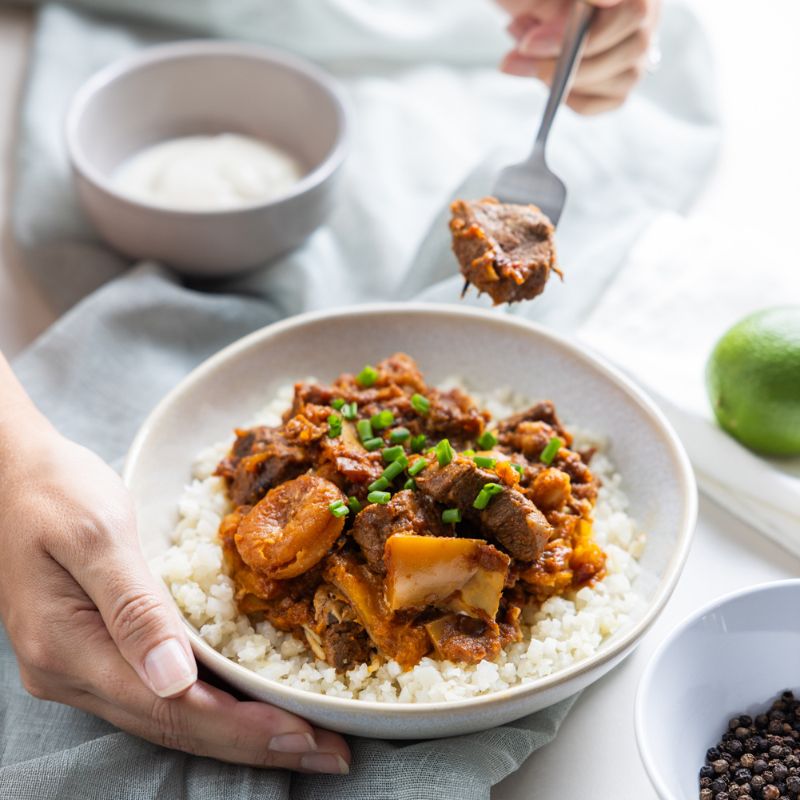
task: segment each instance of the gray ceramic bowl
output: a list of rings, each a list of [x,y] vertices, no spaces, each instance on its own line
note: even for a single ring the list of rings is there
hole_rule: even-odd
[[[609,454],[621,474],[631,513],[649,537],[641,560],[643,571],[638,587],[647,601],[627,627],[607,639],[591,657],[541,679],[473,699],[428,704],[367,702],[312,694],[265,678],[221,656],[190,627],[189,633],[197,658],[243,692],[293,711],[317,724],[343,732],[385,738],[441,737],[484,729],[516,719],[564,699],[592,683],[627,656],[662,609],[678,579],[688,549],[696,517],[696,492],[692,472],[683,448],[658,409],[624,377],[581,348],[544,329],[503,314],[451,306],[421,305],[379,305],[304,315],[262,329],[222,350],[195,370],[162,401],[144,423],[129,452],[123,476],[136,501],[141,542],[147,558],[159,557],[171,544],[171,533],[177,520],[177,500],[190,476],[191,463],[198,452],[214,442],[231,439],[233,427],[253,417],[281,385],[311,375],[325,381],[401,350],[416,358],[429,381],[435,383],[457,374],[475,391],[511,386],[532,399],[552,398],[565,419],[609,437]]]
[[[67,114],[66,139],[78,193],[86,212],[103,238],[129,257],[158,259],[193,275],[221,275],[257,266],[297,246],[326,219],[333,206],[335,188],[346,148],[346,113],[341,95],[333,80],[313,65],[281,52],[249,44],[206,41],[189,41],[153,47],[114,63],[93,76],[77,93]],[[267,202],[221,211],[174,211],[127,198],[116,189],[109,178],[119,163],[143,148],[171,137],[231,132],[260,137],[286,149],[308,169],[305,175],[286,195]]]

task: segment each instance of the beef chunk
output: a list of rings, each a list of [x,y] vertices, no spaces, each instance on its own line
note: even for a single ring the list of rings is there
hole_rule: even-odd
[[[460,614],[450,614],[426,624],[426,629],[433,642],[438,656],[442,659],[460,663],[475,664],[483,660],[494,660],[498,657],[501,647],[500,629],[496,622],[486,619],[479,619]]]
[[[443,467],[433,464],[415,477],[416,483],[420,490],[438,502],[467,511],[471,510],[473,502],[485,484],[496,481],[496,475],[479,467],[470,459],[459,456]]]
[[[448,536],[450,532],[441,521],[441,516],[430,498],[408,490],[404,490],[394,495],[387,505],[371,504],[366,507],[356,516],[351,532],[353,537],[361,548],[371,572],[381,575],[385,575],[384,552],[385,543],[390,536],[397,533],[405,533],[421,535]]]
[[[549,401],[542,401],[527,409],[503,420],[498,424],[497,433],[500,446],[512,452],[522,452],[526,457],[537,461],[542,452],[554,436],[560,437],[568,447],[573,438],[563,426],[556,413],[553,403]]]
[[[378,363],[376,368],[379,374],[378,386],[397,385],[412,392],[424,392],[426,387],[423,377],[414,359],[403,353],[397,353]]]
[[[370,657],[371,643],[363,627],[355,622],[341,622],[325,627],[321,637],[326,662],[333,666],[339,671],[350,669],[362,663],[368,662]]]
[[[471,398],[457,387],[449,391],[429,390],[426,395],[430,401],[429,413],[422,419],[425,431],[433,441],[446,437],[458,448],[475,440],[483,434],[485,419]]]
[[[507,551],[520,561],[532,561],[541,553],[552,532],[552,528],[544,516],[529,499],[516,490],[507,489],[491,500],[486,509],[481,512],[481,523]]]
[[[562,448],[553,462],[553,466],[566,473],[570,479],[572,495],[580,500],[585,500],[593,505],[597,499],[598,484],[597,480],[578,452]]]
[[[541,553],[552,532],[552,527],[534,504],[515,489],[505,488],[503,492],[492,498],[486,509],[479,512],[479,519],[482,529],[502,545],[514,558],[524,561],[532,561]],[[419,489],[441,503],[459,508],[468,515],[476,515],[472,504],[485,484],[496,482],[496,475],[480,468],[472,460],[462,457],[457,457],[446,466],[432,465],[417,476],[416,481]]]
[[[255,505],[271,487],[298,476],[308,469],[310,462],[309,455],[301,446],[290,443],[278,429],[259,426],[248,430],[236,430],[237,438],[230,453],[220,463],[214,473],[228,479],[231,500],[236,505]]]
[[[487,292],[496,304],[531,299],[543,291],[552,270],[561,275],[557,267],[553,237],[554,228],[550,220],[534,205],[501,204],[496,198],[489,197],[475,202],[457,200],[451,206],[452,218],[450,222],[453,249],[465,279],[476,286],[480,292]]]

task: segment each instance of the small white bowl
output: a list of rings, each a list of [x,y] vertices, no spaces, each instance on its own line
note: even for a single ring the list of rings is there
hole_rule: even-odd
[[[346,151],[347,131],[345,104],[334,80],[309,62],[279,51],[251,44],[199,40],[159,45],[113,63],[90,78],[73,99],[66,119],[66,141],[79,197],[90,220],[108,243],[130,257],[161,260],[187,274],[209,276],[233,273],[258,266],[300,244],[326,219],[333,207],[337,180]],[[287,150],[307,169],[305,175],[287,193],[272,200],[219,211],[172,210],[125,196],[110,178],[120,162],[148,146],[173,137],[233,132],[260,138]]]
[[[787,580],[748,588],[722,597],[695,613],[677,627],[659,647],[650,660],[640,681],[635,704],[635,725],[638,748],[651,782],[662,800],[696,800],[699,792],[698,773],[704,762],[706,750],[717,744],[727,728],[728,720],[740,713],[759,714],[781,691],[800,689],[800,580]]]
[[[543,328],[505,314],[454,306],[415,304],[386,304],[302,315],[262,329],[234,343],[198,367],[161,402],[144,423],[129,452],[123,476],[136,502],[141,545],[148,560],[160,555],[171,545],[179,495],[187,482],[195,455],[214,442],[230,439],[232,428],[253,417],[281,385],[310,375],[324,381],[402,350],[417,359],[427,379],[433,384],[461,375],[479,393],[509,386],[532,400],[551,398],[564,419],[608,437],[608,453],[621,474],[633,517],[649,537],[641,559],[642,574],[638,587],[646,601],[628,625],[603,642],[592,656],[543,678],[474,699],[432,703],[378,703],[315,694],[269,680],[220,655],[189,626],[189,635],[198,659],[231,684],[249,695],[288,709],[324,727],[352,734],[395,739],[451,736],[494,727],[556,703],[591,684],[626,657],[659,614],[679,578],[696,519],[696,487],[686,454],[662,414],[630,381],[586,350]]]

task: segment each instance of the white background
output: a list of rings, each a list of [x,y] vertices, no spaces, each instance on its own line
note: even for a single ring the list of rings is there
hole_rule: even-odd
[[[756,3],[732,3],[728,0],[695,0],[715,49],[718,90],[727,132],[717,174],[692,211],[693,216],[738,228],[745,214],[760,234],[778,245],[787,269],[800,270],[800,153],[800,49],[796,44],[800,21],[800,4],[795,0],[768,0]],[[586,691],[565,723],[555,743],[534,755],[520,771],[503,782],[493,793],[494,800],[646,800],[655,797],[637,756],[632,719],[635,686],[650,653],[666,632],[693,609],[720,594],[750,584],[800,575],[800,559],[791,557],[713,504],[701,499],[699,526],[686,569],[672,600],[637,652],[615,671]],[[16,110],[33,18],[28,11],[0,8],[0,330],[0,349],[10,358],[52,322],[52,314],[21,267],[9,234],[10,162]]]

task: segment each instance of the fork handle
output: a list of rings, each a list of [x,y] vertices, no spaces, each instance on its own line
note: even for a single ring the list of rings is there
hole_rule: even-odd
[[[539,150],[543,156],[547,139],[556,114],[581,56],[586,36],[593,20],[596,9],[583,0],[575,0],[566,25],[562,49],[556,67],[543,117],[536,137],[534,151]]]

